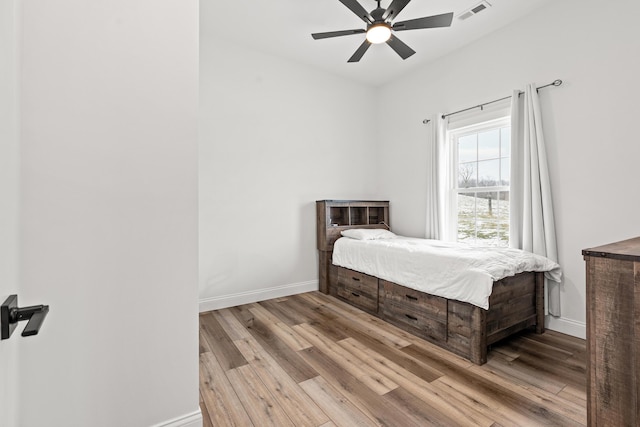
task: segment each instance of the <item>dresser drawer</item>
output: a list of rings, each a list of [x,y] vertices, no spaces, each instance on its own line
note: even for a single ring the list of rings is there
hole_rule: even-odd
[[[381,287],[384,293],[382,312],[384,319],[408,330],[417,335],[438,340],[446,340],[447,304],[446,299],[416,291],[381,279]]]
[[[378,309],[378,278],[355,271],[340,267],[338,270],[338,281],[336,289],[336,294],[350,303],[360,308],[373,313],[377,313]]]

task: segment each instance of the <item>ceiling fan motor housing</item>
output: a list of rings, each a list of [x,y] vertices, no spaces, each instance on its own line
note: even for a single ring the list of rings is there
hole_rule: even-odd
[[[377,24],[380,23],[384,23],[383,14],[384,16],[385,9],[381,8],[376,8],[370,12],[371,17],[375,20],[374,21],[371,25]]]

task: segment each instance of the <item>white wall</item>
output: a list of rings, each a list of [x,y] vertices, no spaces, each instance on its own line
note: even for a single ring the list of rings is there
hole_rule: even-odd
[[[19,280],[18,276],[19,172],[18,114],[17,77],[17,40],[18,0],[0,0],[0,304],[10,295],[18,293]],[[10,426],[15,425],[17,421],[17,368],[18,364],[16,340],[2,340],[0,344],[0,422]]]
[[[38,337],[13,337],[21,343],[19,426],[150,426],[181,418],[181,424],[197,425],[200,420],[198,404],[197,325],[197,177],[198,3],[194,0],[36,0],[23,2],[21,65],[21,299],[22,304],[49,303],[51,310]]]
[[[236,44],[220,35],[210,36],[201,39],[200,206],[200,309],[206,310],[317,289],[317,261],[315,217],[315,201],[320,199],[373,198],[376,190],[375,151],[375,92],[373,88],[339,78],[308,67]]]
[[[561,87],[544,89],[540,94],[544,112],[543,122],[547,142],[558,236],[559,256],[565,275],[562,297],[562,318],[551,322],[550,327],[584,337],[585,307],[585,277],[581,249],[640,235],[640,199],[636,188],[637,166],[640,150],[635,122],[640,114],[639,104],[640,90],[636,81],[640,71],[640,30],[636,22],[640,13],[640,3],[635,0],[617,0],[609,2],[562,0],[425,67],[400,81],[382,88],[379,99],[379,115],[396,124],[392,129],[378,127],[380,148],[378,162],[383,173],[380,180],[380,196],[391,200],[394,229],[403,234],[424,236],[425,194],[426,178],[423,165],[426,154],[425,145],[428,129],[421,120],[439,112],[450,112],[509,95],[514,88],[522,89],[526,83],[546,84],[558,78],[565,82]]]

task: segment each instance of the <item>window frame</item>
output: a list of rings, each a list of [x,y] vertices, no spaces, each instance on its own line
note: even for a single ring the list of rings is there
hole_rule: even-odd
[[[510,152],[509,156],[510,162],[509,166],[510,170],[509,185],[504,185],[480,187],[479,186],[464,188],[458,187],[459,183],[458,140],[466,136],[477,134],[491,130],[497,129],[499,130],[505,127],[511,127],[511,117],[505,114],[501,117],[488,119],[480,116],[475,123],[466,124],[463,126],[447,130],[446,138],[446,142],[448,146],[447,179],[448,184],[446,200],[447,207],[445,217],[445,225],[444,230],[448,241],[458,241],[458,195],[466,193],[505,192],[509,193],[509,200],[512,196],[511,181],[511,169],[513,166],[511,159],[511,153],[513,153],[513,141],[510,141]],[[477,231],[477,207],[475,220],[476,228],[476,237],[473,244],[478,246]],[[505,244],[500,246],[509,247],[509,239]]]

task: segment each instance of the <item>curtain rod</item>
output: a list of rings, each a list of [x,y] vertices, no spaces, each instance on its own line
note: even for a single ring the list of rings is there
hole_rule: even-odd
[[[477,108],[482,108],[487,105],[494,103],[511,98],[511,96],[507,96],[496,100],[491,101],[461,110],[455,112],[442,115],[443,120],[444,119],[449,116],[464,112]],[[555,79],[552,83],[536,88],[537,91],[544,88],[551,86],[560,86],[563,82],[559,79]],[[520,91],[519,95],[524,92]]]
[[[465,109],[442,115],[442,120],[449,116],[468,111],[477,108],[483,109],[484,106],[501,101],[511,98],[513,96],[509,96],[491,101],[471,107]],[[557,79],[551,83],[536,88],[537,91],[544,88],[551,86],[560,86],[564,81]],[[428,119],[424,119],[422,123],[427,124],[431,121]],[[519,96],[525,92],[519,91]]]

